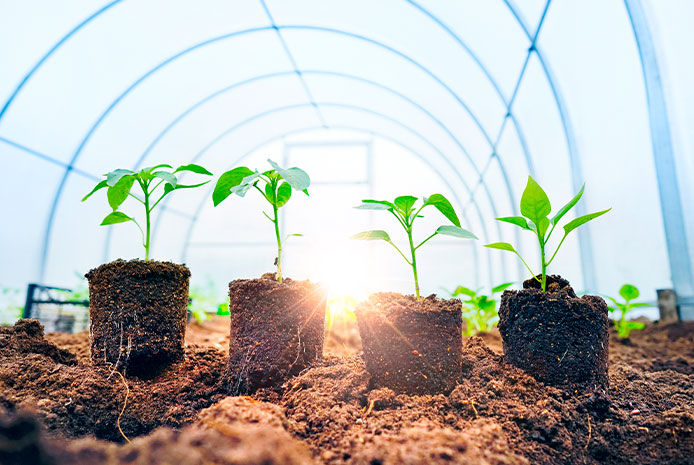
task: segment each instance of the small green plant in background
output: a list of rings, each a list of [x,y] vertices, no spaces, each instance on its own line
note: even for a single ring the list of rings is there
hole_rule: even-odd
[[[191,286],[189,293],[190,302],[188,308],[197,323],[201,323],[209,319],[208,314],[213,313],[220,314],[220,310],[225,304],[222,297],[216,294],[217,287],[213,281],[208,278],[205,284],[198,284]]]
[[[547,248],[549,240],[557,225],[567,212],[573,208],[582,197],[585,185],[581,188],[579,192],[550,219],[551,205],[548,197],[544,191],[532,177],[528,176],[527,184],[520,201],[520,209],[522,216],[517,216],[497,218],[498,221],[510,223],[535,234],[539,245],[541,272],[541,280],[511,244],[504,242],[498,242],[485,245],[485,247],[512,252],[518,256],[531,274],[541,285],[542,292],[546,291],[547,268],[553,261],[569,233],[586,223],[610,211],[610,209],[584,215],[571,220],[563,226],[564,234],[551,257]]]
[[[437,235],[444,235],[467,239],[478,239],[473,233],[461,228],[459,219],[451,203],[441,193],[422,198],[422,203],[417,209],[415,205],[419,199],[413,196],[402,196],[395,198],[393,202],[374,200],[362,200],[361,204],[355,207],[356,209],[387,211],[393,215],[406,233],[408,240],[410,259],[394,244],[386,231],[380,230],[371,230],[358,233],[350,238],[358,240],[382,240],[392,245],[412,269],[413,273],[416,297],[420,299],[420,292],[416,256],[416,250]],[[421,217],[420,213],[426,206],[433,206],[438,210],[453,224],[439,226],[431,235],[415,246],[413,239],[413,225],[415,220]]]
[[[465,296],[462,301],[462,317],[466,324],[463,335],[470,337],[478,333],[488,333],[498,322],[499,318],[497,308],[497,300],[492,297],[514,284],[511,281],[492,288],[490,295],[480,294],[480,289],[474,290],[462,286],[458,286],[451,295],[455,297]]]
[[[211,176],[210,172],[201,166],[195,164],[181,165],[173,171],[173,167],[167,164],[161,164],[149,168],[145,168],[137,172],[126,169],[117,169],[104,175],[106,178],[97,184],[81,201],[86,200],[96,192],[102,189],[107,188],[107,199],[112,211],[101,222],[102,226],[128,222],[134,222],[142,234],[142,243],[145,250],[145,260],[149,260],[151,228],[151,213],[164,197],[176,190],[201,186],[210,181],[189,185],[180,184],[175,173],[190,172],[202,175]],[[118,210],[129,196],[142,204],[144,209],[145,228],[143,229],[137,220]],[[133,187],[136,183],[142,191],[141,196],[132,192]]]
[[[627,316],[630,311],[635,308],[651,306],[649,304],[641,302],[633,302],[633,300],[638,299],[640,293],[637,287],[630,284],[624,284],[619,291],[620,296],[624,299],[624,302],[618,302],[615,298],[608,296],[604,296],[615,304],[608,307],[609,311],[613,313],[615,329],[617,330],[619,340],[629,338],[631,330],[641,330],[645,328],[645,323],[641,322],[626,320]]]
[[[272,169],[264,172],[254,171],[246,167],[238,167],[226,172],[220,176],[213,193],[213,202],[215,207],[232,194],[242,197],[252,188],[256,189],[271,206],[273,211],[272,217],[263,211],[264,216],[274,225],[277,245],[277,255],[275,261],[277,270],[276,277],[280,284],[283,278],[281,265],[282,261],[282,254],[283,240],[280,235],[280,230],[278,210],[290,200],[293,190],[301,191],[308,196],[308,188],[310,184],[310,178],[306,172],[296,167],[285,169],[273,161],[268,159]],[[291,236],[300,236],[300,234],[289,234],[284,240]]]
[[[23,309],[23,301],[24,294],[22,290],[17,288],[0,286],[0,325],[12,325],[19,319],[22,317]]]

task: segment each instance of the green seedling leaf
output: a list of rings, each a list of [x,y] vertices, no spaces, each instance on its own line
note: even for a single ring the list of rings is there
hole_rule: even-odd
[[[402,196],[395,198],[393,204],[407,215],[410,211],[417,200],[417,198],[413,196]]]
[[[392,242],[389,236],[386,231],[380,230],[370,230],[368,231],[361,232],[350,237],[350,239],[359,240],[383,240],[387,242]]]
[[[384,203],[380,203],[370,202],[363,201],[363,203],[354,207],[355,209],[366,210],[372,210],[379,211],[390,210],[394,208],[391,203],[390,206]]]
[[[278,186],[276,202],[277,207],[281,207],[285,205],[289,200],[292,194],[292,188],[290,184],[286,182],[284,182]]]
[[[436,231],[438,234],[450,236],[467,239],[478,239],[476,235],[462,228],[457,226],[448,225],[444,225],[439,227]]]
[[[125,169],[117,169],[113,171],[106,174],[107,180],[107,186],[113,186],[124,176],[128,175],[135,174],[133,171]]]
[[[237,186],[246,178],[254,173],[253,171],[246,167],[237,167],[221,175],[216,185],[212,195],[214,206],[217,206],[231,194],[231,189]]]
[[[187,171],[203,175],[207,175],[212,176],[212,173],[203,167],[199,165],[195,164],[189,164],[185,165],[180,165],[173,173],[183,172],[181,171]],[[170,168],[170,166],[166,165]]]
[[[506,217],[496,218],[496,220],[516,225],[526,230],[531,230],[530,226],[529,226],[527,221],[526,218],[518,216],[514,216],[510,217]]]
[[[630,284],[625,284],[620,288],[619,293],[627,302],[636,299],[641,295],[637,287]]]
[[[492,288],[492,294],[495,294],[503,291],[514,284],[513,282],[508,282],[496,286]]]
[[[626,324],[627,328],[631,330],[641,330],[645,328],[645,324],[644,322],[632,321],[627,321]]]
[[[167,183],[164,186],[164,190],[166,194],[167,194],[175,190],[184,189],[195,188],[209,183],[211,181],[206,181],[201,183],[189,185],[178,184],[174,187]]]
[[[552,226],[556,225],[561,218],[579,201],[583,194],[585,186],[585,183],[581,188],[579,192],[564,206],[555,214],[551,221]]]
[[[82,202],[86,200],[92,195],[96,192],[108,186],[107,181],[108,180],[103,180],[97,184],[92,190],[91,192],[90,192],[82,198]]]
[[[108,203],[114,211],[118,209],[121,204],[126,200],[135,180],[135,175],[122,175],[114,185],[108,188],[107,195]]]
[[[134,220],[127,215],[123,213],[118,211],[114,211],[108,215],[102,220],[101,225],[108,225],[126,222]]]
[[[267,160],[276,172],[296,190],[303,191],[308,195],[307,190],[310,185],[310,178],[306,172],[299,168],[294,167],[287,169],[280,168],[278,164],[269,159]]]
[[[608,212],[612,209],[609,209],[589,214],[576,218],[565,225],[564,226],[565,235],[569,233],[580,226]]]
[[[629,309],[641,307],[650,307],[653,305],[643,302],[632,302],[634,303],[630,303],[626,306]]]
[[[484,247],[501,250],[517,253],[513,246],[511,244],[504,242],[496,242],[498,243],[493,243],[484,245]]]
[[[472,298],[476,297],[477,292],[463,286],[458,286],[455,290],[452,295],[454,296],[461,295],[465,295]]]
[[[540,220],[540,225],[539,223],[537,232],[539,236],[544,238],[545,235],[550,224],[550,223],[549,219],[545,217]]]
[[[544,191],[532,177],[528,176],[528,179],[526,187],[522,195],[520,206],[521,214],[532,221],[536,225],[540,225],[542,219],[547,217],[551,211],[551,205],[549,199]]]
[[[460,222],[456,213],[452,205],[443,195],[439,194],[433,194],[429,197],[424,199],[424,206],[432,205],[436,208],[452,223],[456,226],[460,227]]]
[[[163,171],[159,171],[152,173],[152,177],[153,176],[163,180],[165,182],[175,188],[177,184],[177,179],[173,174]]]
[[[173,169],[173,167],[171,165],[167,164],[160,164],[152,167],[146,168],[140,171],[150,173],[156,169],[161,168],[166,168]]]

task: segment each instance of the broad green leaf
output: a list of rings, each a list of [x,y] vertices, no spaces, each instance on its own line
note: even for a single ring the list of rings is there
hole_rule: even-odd
[[[363,200],[361,204],[354,207],[355,209],[370,210],[378,210],[382,211],[394,209],[394,205],[392,203],[383,201],[384,202],[378,201],[371,201]]]
[[[310,185],[310,178],[306,172],[301,169],[296,167],[285,169],[281,168],[278,164],[269,159],[267,160],[280,176],[288,182],[294,190],[302,191],[306,190]]]
[[[125,175],[120,178],[116,184],[108,188],[107,195],[108,203],[114,211],[126,200],[135,180],[135,175]]]
[[[548,216],[551,211],[551,204],[545,192],[533,178],[528,175],[528,181],[525,189],[522,195],[520,206],[521,214],[535,223],[535,225],[539,225],[542,219]]]
[[[183,171],[187,171],[199,174],[212,176],[213,174],[203,167],[199,165],[195,164],[189,164],[185,165],[181,165],[173,172],[176,173]]]
[[[265,192],[266,199],[271,203],[269,204],[275,205],[277,201],[275,192],[270,183],[266,183],[264,188]]]
[[[238,186],[242,181],[246,177],[253,174],[253,171],[246,167],[237,167],[221,175],[215,186],[212,197],[214,205],[216,206],[229,196],[232,188]]]
[[[545,217],[540,220],[540,222],[538,226],[538,235],[543,238],[544,238],[550,223],[549,218]]]
[[[394,199],[394,203],[396,207],[400,209],[406,214],[408,214],[410,210],[413,206],[417,200],[417,198],[412,196],[400,196]]]
[[[172,174],[168,172],[162,171],[158,171],[151,174],[153,175],[153,176],[163,180],[165,182],[170,185],[174,187],[176,187],[177,183],[177,177]]]
[[[612,208],[605,210],[589,214],[576,218],[565,225],[564,224],[564,229],[566,235],[573,230],[586,223],[610,211]]]
[[[113,186],[124,176],[128,175],[135,174],[133,171],[125,169],[117,169],[106,174],[108,186]]]
[[[518,216],[513,216],[511,217],[506,217],[496,218],[496,220],[513,224],[518,226],[526,230],[531,230],[530,226],[529,226],[527,221],[526,218]]]
[[[452,294],[453,296],[464,295],[468,296],[472,298],[476,297],[476,293],[474,290],[467,288],[463,286],[458,286]]]
[[[278,208],[284,206],[289,200],[292,194],[292,188],[290,184],[286,182],[282,182],[278,188],[277,195],[276,204]]]
[[[581,188],[579,192],[564,206],[555,214],[551,221],[552,226],[553,225],[557,224],[560,219],[579,201],[583,194],[585,186],[585,183]]]
[[[619,294],[627,301],[638,299],[637,298],[641,295],[637,287],[630,284],[625,284],[619,289]]]
[[[128,221],[132,221],[132,218],[127,215],[123,213],[118,211],[114,211],[105,217],[102,221],[101,225],[108,225],[126,222]]]
[[[380,230],[369,230],[354,235],[349,239],[362,240],[383,240],[388,242],[392,242],[389,236],[386,231]]]
[[[495,249],[503,250],[512,252],[517,253],[513,246],[511,244],[504,242],[496,242],[498,243],[493,243],[484,245],[484,247]]]
[[[509,287],[515,283],[512,282],[508,282],[496,286],[492,288],[492,294],[495,294],[505,290]]]
[[[448,225],[444,225],[439,227],[436,231],[438,234],[450,236],[467,239],[479,239],[472,233],[462,228],[457,226]]]
[[[87,195],[83,197],[82,201],[86,200],[92,195],[99,190],[108,186],[107,181],[108,180],[103,180],[97,184]]]
[[[453,207],[449,201],[441,194],[433,194],[424,200],[424,206],[428,205],[432,205],[436,208],[452,223],[456,226],[460,227],[460,222],[456,213]]]

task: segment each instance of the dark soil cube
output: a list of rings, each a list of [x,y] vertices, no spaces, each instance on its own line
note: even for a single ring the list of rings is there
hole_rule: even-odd
[[[557,276],[547,276],[547,292],[542,292],[539,283],[532,278],[524,282],[524,289],[519,291],[505,291],[502,296],[499,314],[500,320],[498,326],[501,335],[506,360],[544,383],[578,392],[608,387],[608,331],[609,325],[607,305],[602,298],[595,296],[577,297],[567,281]]]
[[[115,365],[119,369],[124,368],[128,373],[143,377],[154,376],[164,367],[183,358],[190,273],[186,266],[165,262],[133,260],[131,261],[118,260],[100,266],[86,274],[89,284],[90,331],[91,335],[91,360],[97,364]]]
[[[320,285],[306,281],[295,281],[286,278],[279,284],[272,273],[258,279],[232,281],[229,285],[230,307],[230,356],[227,371],[227,380],[229,392],[235,395],[252,392],[259,388],[279,386],[288,378],[297,374],[318,358],[322,358],[326,303],[326,291]]]
[[[376,293],[357,307],[356,313],[366,367],[371,376],[371,387],[386,387],[398,392],[413,394],[425,394],[448,393],[453,389],[461,376],[462,350],[462,328],[461,303],[458,299],[444,300],[432,296],[417,299],[413,296],[394,293]]]

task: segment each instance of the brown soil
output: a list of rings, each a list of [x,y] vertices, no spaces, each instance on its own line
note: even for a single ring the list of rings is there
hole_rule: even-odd
[[[190,272],[186,266],[165,262],[130,260],[132,261],[117,260],[94,269],[85,274],[89,282],[91,333],[91,357],[93,362],[116,367],[145,378],[150,378],[171,363],[182,359],[184,354],[183,346],[186,323]]]
[[[364,360],[371,379],[371,387],[386,387],[398,392],[414,394],[437,393],[449,393],[456,385],[460,376],[462,332],[461,302],[457,299],[443,300],[432,295],[423,299],[418,299],[411,295],[406,296],[395,293],[375,293],[357,307],[356,314],[363,347]]]
[[[275,390],[260,390],[250,397],[226,397],[209,382],[222,378],[225,354],[216,350],[187,346],[188,359],[148,382],[129,378],[130,396],[120,424],[134,442],[123,446],[86,437],[76,440],[64,439],[91,434],[119,441],[116,420],[125,394],[120,381],[92,371],[80,355],[73,362],[40,336],[40,329],[33,323],[21,323],[17,329],[0,329],[0,403],[11,411],[0,423],[0,463],[33,463],[9,460],[19,449],[44,455],[42,465],[151,463],[206,464],[312,464],[306,448],[316,463],[373,465],[420,464],[647,464],[692,465],[694,453],[694,322],[663,326],[650,324],[644,331],[633,331],[629,345],[617,341],[611,331],[609,392],[572,397],[562,390],[545,385],[503,361],[498,331],[463,341],[461,383],[448,395],[409,396],[385,388],[370,390],[368,374],[359,356],[328,356]],[[213,344],[225,343],[218,335],[229,319],[219,318],[187,328],[189,341],[210,338]],[[78,354],[89,344],[87,333],[66,338],[50,335],[51,341],[67,340],[65,347]],[[37,434],[35,421],[12,413],[17,408],[30,411],[46,425],[48,434]],[[71,401],[85,412],[79,418],[64,405]],[[335,344],[352,353],[354,348]],[[206,352],[210,358],[202,364]]]
[[[542,292],[536,278],[530,278],[523,283],[524,290],[508,290],[503,292],[499,313],[499,331],[501,335],[506,360],[546,384],[566,388],[575,392],[583,392],[606,388],[608,383],[608,352],[609,346],[608,329],[610,325],[607,306],[602,298],[595,296],[577,297],[567,281],[558,276],[547,276],[547,291]]]
[[[268,274],[259,279],[233,281],[229,285],[230,307],[230,342],[228,372],[225,382],[230,393],[239,394],[252,392],[259,388],[280,386],[289,377],[297,374],[308,366],[314,360],[321,357],[323,352],[326,293],[319,285],[306,281],[295,281],[285,278],[281,284],[276,281],[273,274]]]

